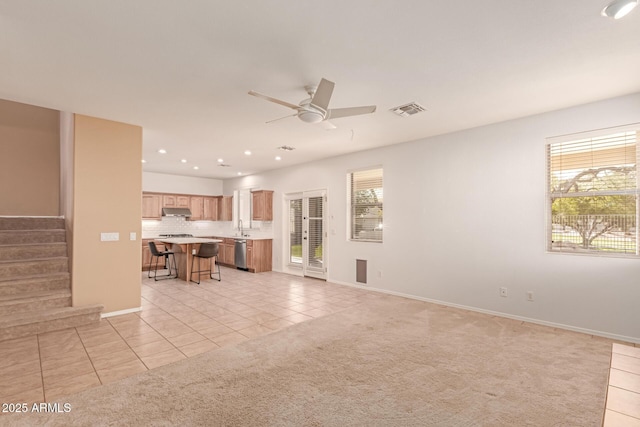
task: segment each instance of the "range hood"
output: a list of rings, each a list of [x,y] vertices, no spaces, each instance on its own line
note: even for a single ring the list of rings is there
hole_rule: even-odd
[[[186,208],[162,208],[162,216],[172,216],[191,217],[192,215],[190,209]]]

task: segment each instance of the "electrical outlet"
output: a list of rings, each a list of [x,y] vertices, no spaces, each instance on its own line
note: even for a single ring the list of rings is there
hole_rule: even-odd
[[[506,287],[501,287],[500,290],[500,296],[502,297],[506,297],[508,296],[508,292]]]
[[[534,300],[534,295],[533,291],[526,291],[527,301],[533,302]]]

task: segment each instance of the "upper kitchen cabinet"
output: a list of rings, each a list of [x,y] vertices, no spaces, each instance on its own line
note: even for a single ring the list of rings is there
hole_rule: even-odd
[[[273,191],[267,190],[260,190],[258,191],[252,191],[252,220],[261,221],[273,221]]]
[[[219,201],[222,197],[206,197],[206,195],[203,199],[203,220],[218,221],[218,209]]]
[[[189,199],[189,207],[191,211],[191,215],[190,220],[204,220],[204,196],[190,196]]]
[[[162,207],[181,208],[189,208],[190,197],[185,195],[163,194],[163,200]]]
[[[218,201],[218,221],[233,221],[233,209],[232,205],[233,201],[233,196],[221,196]]]
[[[162,195],[158,194],[150,193],[143,193],[142,198],[142,219],[151,219],[160,220],[162,215]]]

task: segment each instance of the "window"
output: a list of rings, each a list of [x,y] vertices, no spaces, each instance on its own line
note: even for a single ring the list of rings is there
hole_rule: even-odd
[[[349,239],[357,241],[365,241],[382,242],[383,222],[383,169],[380,167],[373,169],[355,171],[348,174],[348,181],[350,200],[350,224]]]
[[[635,256],[639,254],[637,245],[638,199],[637,150],[637,135],[640,125],[633,125],[597,132],[549,139],[547,146],[547,166],[549,215],[548,228],[548,250],[555,252],[585,253],[600,255]]]

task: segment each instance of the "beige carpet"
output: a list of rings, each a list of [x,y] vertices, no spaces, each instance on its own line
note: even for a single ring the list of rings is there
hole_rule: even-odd
[[[13,415],[0,417],[0,425],[95,425],[309,426],[600,426],[602,418],[611,345],[609,340],[554,329],[391,296],[379,296],[349,310],[310,321],[230,347],[224,348],[62,399],[71,404],[71,413]]]

